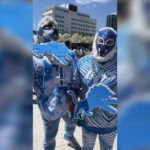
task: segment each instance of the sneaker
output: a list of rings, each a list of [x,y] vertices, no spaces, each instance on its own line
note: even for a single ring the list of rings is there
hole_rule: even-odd
[[[76,140],[74,136],[71,137],[66,139],[69,143],[68,142],[68,146],[69,146],[76,150],[81,150],[82,148],[81,147]]]

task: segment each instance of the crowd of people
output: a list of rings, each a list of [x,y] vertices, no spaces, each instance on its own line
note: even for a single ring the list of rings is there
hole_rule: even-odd
[[[112,113],[111,109],[116,110],[116,104],[111,104],[111,102],[106,102],[104,106],[98,107],[97,105],[91,112],[87,109],[89,106],[88,102],[84,109],[76,114],[77,116],[74,115],[77,108],[75,101],[82,101],[87,99],[88,93],[90,93],[90,97],[93,101],[96,99],[95,94],[90,92],[90,88],[102,86],[113,93],[112,98],[117,98],[117,57],[116,44],[117,32],[113,29],[109,27],[105,27],[101,29],[95,34],[95,38],[93,42],[92,54],[85,56],[84,50],[82,48],[74,50],[70,50],[68,45],[59,42],[59,33],[55,21],[49,17],[45,17],[40,20],[38,34],[33,39],[33,84],[35,92],[37,96],[37,103],[41,112],[41,115],[43,120],[45,137],[44,140],[44,150],[55,150],[56,142],[57,142],[56,137],[58,130],[61,117],[65,121],[64,134],[64,139],[68,141],[68,145],[77,150],[93,150],[96,140],[97,135],[99,136],[100,146],[100,150],[112,150],[117,131],[117,115],[116,111]],[[79,145],[78,141],[74,137],[75,130],[77,125],[82,128],[82,136],[83,146]],[[96,91],[101,95],[101,91]],[[102,101],[101,99],[97,99],[97,101]]]

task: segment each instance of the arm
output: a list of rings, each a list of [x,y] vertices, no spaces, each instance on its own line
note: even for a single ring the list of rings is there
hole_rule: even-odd
[[[42,63],[42,59],[39,58],[34,55],[33,56],[33,82],[34,88],[36,95],[39,95],[41,93],[39,89],[42,89],[42,87],[44,83],[43,79],[44,73],[44,67]]]
[[[52,65],[50,61],[45,57],[39,57],[35,55],[33,55],[33,78],[34,88],[37,95],[42,94],[44,94],[44,90],[48,89],[47,88],[51,89],[52,84],[52,83],[50,82],[54,81],[52,79],[52,75],[51,77],[52,73],[51,74],[52,70]],[[50,85],[49,83],[49,87],[45,87],[45,83],[47,82],[51,83]]]
[[[78,98],[83,99],[85,98],[85,95],[88,90],[88,89],[87,85],[84,84],[82,78],[83,78],[80,72],[80,61],[79,61],[76,66],[73,77],[73,84],[76,89],[78,89],[77,96]]]

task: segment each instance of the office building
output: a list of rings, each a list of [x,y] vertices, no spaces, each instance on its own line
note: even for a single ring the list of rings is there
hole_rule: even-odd
[[[65,4],[58,6],[50,7],[44,11],[43,17],[49,15],[47,16],[52,16],[57,22],[58,23],[57,28],[58,28],[60,33],[67,33],[71,34],[78,33],[84,35],[94,35],[96,31],[96,20],[92,18],[88,14],[78,11],[78,7],[74,5],[70,4]]]
[[[106,26],[108,27],[111,27],[117,31],[117,17],[116,13],[114,13],[107,16]]]

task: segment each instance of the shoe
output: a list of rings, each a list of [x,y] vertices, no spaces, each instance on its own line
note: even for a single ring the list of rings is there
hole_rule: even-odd
[[[66,139],[69,143],[68,142],[68,146],[69,146],[76,150],[81,150],[82,148],[81,147],[76,140],[74,136],[71,137]]]

